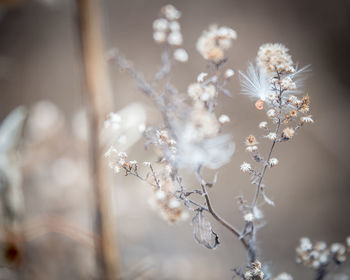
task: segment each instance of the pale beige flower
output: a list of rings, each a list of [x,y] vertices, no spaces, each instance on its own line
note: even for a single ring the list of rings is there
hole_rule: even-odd
[[[292,128],[288,127],[284,129],[282,135],[285,138],[289,139],[293,137],[295,133],[295,130]]]

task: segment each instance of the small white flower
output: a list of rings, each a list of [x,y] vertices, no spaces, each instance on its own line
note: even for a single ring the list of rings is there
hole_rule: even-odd
[[[248,222],[250,222],[254,220],[254,216],[251,212],[244,215],[244,220]]]
[[[147,167],[150,167],[151,165],[151,163],[149,162],[145,162],[147,161],[143,162],[143,165]]]
[[[188,94],[193,100],[197,100],[200,99],[200,98],[202,94],[202,89],[199,83],[193,83],[189,85],[187,90]]]
[[[212,99],[216,96],[217,92],[215,86],[212,84],[210,84],[204,87],[204,93],[208,95],[208,99]]]
[[[305,237],[302,237],[300,240],[300,247],[302,251],[308,251],[312,249],[312,244],[309,238]]]
[[[128,155],[124,152],[120,152],[119,151],[118,156],[122,158],[126,158],[127,156]]]
[[[283,132],[283,137],[287,139],[291,139],[294,135],[295,134],[295,130],[292,128],[288,127],[284,129]]]
[[[269,165],[272,167],[277,165],[279,161],[278,160],[277,158],[271,158],[269,161]]]
[[[168,29],[168,22],[167,20],[163,18],[159,18],[159,19],[154,20],[153,24],[153,28],[155,31],[159,31],[164,32]]]
[[[314,120],[313,120],[311,115],[307,116],[301,117],[301,119],[300,119],[302,123],[314,123]]]
[[[164,43],[166,40],[166,34],[165,32],[157,31],[153,33],[153,38],[156,43]]]
[[[234,76],[234,70],[230,69],[227,69],[225,72],[224,77],[227,79],[232,78],[230,77]]]
[[[267,116],[270,118],[272,118],[276,116],[276,111],[273,109],[271,109],[267,111]]]
[[[165,6],[161,9],[161,10],[164,15],[167,19],[171,21],[179,19],[181,16],[181,12],[174,7],[173,5],[169,4]]]
[[[203,72],[199,74],[197,78],[197,82],[200,83],[204,82],[205,79],[208,75],[208,73],[205,73]]]
[[[177,21],[173,21],[169,23],[169,27],[171,31],[179,31],[180,29],[180,25]]]
[[[218,119],[221,124],[224,124],[230,122],[230,119],[227,115],[223,114],[218,118],[220,119]]]
[[[245,271],[244,278],[248,280],[252,279],[253,275],[254,274],[250,271],[247,271],[246,273]]]
[[[250,152],[254,152],[254,151],[258,150],[258,147],[254,145],[255,146],[248,146],[246,147],[246,151]]]
[[[172,45],[178,46],[182,44],[183,40],[182,35],[181,33],[177,31],[175,31],[171,32],[168,36],[168,42],[171,46]]]
[[[259,123],[259,128],[266,128],[267,126],[267,122],[265,121]]]
[[[251,165],[249,163],[245,162],[243,162],[243,163],[240,167],[241,171],[246,172],[250,171],[251,169]]]
[[[338,243],[333,243],[330,248],[330,249],[332,253],[336,253],[340,251],[341,251],[344,246],[342,244]]]
[[[163,200],[166,196],[165,192],[161,190],[158,190],[155,194],[156,198],[159,200]]]
[[[187,62],[188,60],[188,54],[185,49],[181,48],[174,50],[174,59],[180,62]]]
[[[270,132],[269,134],[265,136],[267,138],[271,140],[275,140],[277,138],[277,134],[273,132]]]
[[[325,264],[328,263],[329,257],[329,253],[326,251],[324,252],[319,256],[319,260],[321,264]]]
[[[137,163],[137,161],[135,160],[133,160],[128,163],[131,165],[136,165]]]
[[[118,162],[119,165],[123,166],[125,163],[125,159],[124,158],[120,158]]]
[[[168,207],[172,209],[177,208],[181,206],[181,203],[177,200],[179,199],[173,198],[169,201]]]
[[[273,279],[277,280],[293,280],[293,277],[291,275],[284,272],[284,273],[279,274],[276,278]]]
[[[286,77],[282,80],[281,84],[283,88],[288,90],[292,90],[296,89],[296,84],[292,81],[291,77],[288,76]]]
[[[271,92],[267,94],[267,96],[268,100],[273,101],[276,99],[276,94],[273,92]]]
[[[104,123],[104,127],[107,128],[112,127],[114,129],[119,129],[121,124],[121,116],[119,114],[112,112],[110,113],[109,114],[108,118]]]
[[[111,146],[105,153],[104,155],[106,158],[111,156],[113,154],[111,153],[116,153],[118,152],[116,148],[113,146]]]

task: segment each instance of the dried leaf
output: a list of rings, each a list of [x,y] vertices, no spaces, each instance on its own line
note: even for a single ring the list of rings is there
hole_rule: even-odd
[[[194,218],[193,217],[192,223],[194,228],[193,232],[195,240],[200,244],[204,246],[209,249],[214,249],[220,244],[218,236],[212,229],[211,225],[208,219],[203,215],[202,211],[198,211],[198,212]],[[212,246],[212,239],[214,236],[214,241]]]

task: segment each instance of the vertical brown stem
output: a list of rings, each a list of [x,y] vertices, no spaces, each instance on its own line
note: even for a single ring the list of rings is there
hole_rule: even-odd
[[[108,73],[108,67],[105,60],[104,53],[101,14],[101,0],[77,0],[80,22],[79,29],[84,60],[85,76],[90,126],[90,149],[91,171],[95,202],[95,219],[94,230],[100,237],[96,247],[98,251],[97,256],[101,279],[111,280],[119,278],[119,258],[115,232],[116,226],[112,215],[111,198],[111,180],[106,163],[102,158],[104,148],[99,141],[99,137],[103,122],[107,114],[112,111],[113,99],[111,86]]]

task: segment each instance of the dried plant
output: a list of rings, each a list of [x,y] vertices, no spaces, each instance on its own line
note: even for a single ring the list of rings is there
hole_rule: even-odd
[[[160,17],[153,22],[153,37],[156,43],[160,44],[163,50],[161,55],[162,65],[151,81],[147,81],[141,73],[117,50],[111,50],[108,54],[108,59],[115,62],[119,68],[135,79],[140,90],[152,100],[162,116],[162,123],[142,128],[146,148],[153,147],[158,159],[155,163],[147,162],[140,164],[134,160],[129,160],[127,154],[119,148],[117,142],[112,145],[105,154],[110,166],[116,174],[122,172],[127,176],[131,175],[147,183],[155,192],[151,203],[167,221],[172,224],[187,217],[192,213],[193,236],[196,241],[207,248],[214,249],[220,244],[219,237],[213,228],[208,218],[210,216],[236,236],[247,251],[248,263],[246,270],[239,268],[234,269],[236,276],[245,279],[271,279],[280,280],[293,279],[289,274],[283,273],[275,277],[269,276],[260,260],[256,239],[257,230],[261,227],[262,211],[259,206],[260,199],[270,205],[275,204],[266,194],[264,178],[268,170],[277,165],[279,161],[274,155],[274,148],[278,145],[293,139],[304,125],[314,122],[310,113],[310,99],[308,94],[303,94],[303,82],[308,66],[300,68],[293,61],[288,49],[283,44],[264,44],[259,48],[255,64],[250,63],[246,73],[239,71],[242,89],[241,93],[250,97],[259,111],[266,110],[266,119],[257,126],[262,130],[261,140],[271,141],[270,148],[266,151],[260,151],[257,138],[250,134],[246,139],[246,150],[256,166],[245,161],[239,168],[250,175],[250,183],[257,187],[251,202],[240,195],[238,202],[244,224],[243,229],[239,229],[229,223],[217,213],[212,203],[208,189],[215,185],[217,177],[210,181],[206,180],[203,175],[205,168],[215,170],[229,162],[235,149],[231,136],[222,132],[223,125],[231,120],[227,115],[216,116],[215,111],[220,93],[230,97],[231,93],[226,86],[235,72],[226,66],[228,61],[225,51],[230,48],[237,35],[233,29],[224,26],[212,25],[200,35],[196,46],[198,51],[208,63],[207,71],[199,74],[196,81],[188,86],[187,94],[183,94],[171,81],[170,74],[175,63],[187,63],[189,55],[182,46],[183,38],[179,21],[182,13],[170,4],[161,9]],[[199,187],[195,188],[187,188],[183,175],[184,171],[189,172],[197,178]],[[120,122],[120,117],[112,112],[106,121],[106,128]]]

